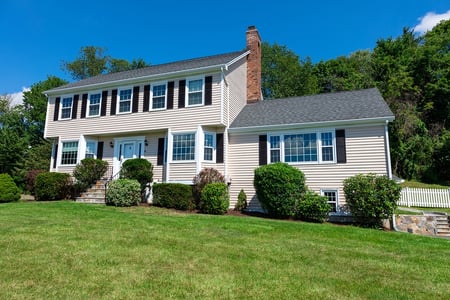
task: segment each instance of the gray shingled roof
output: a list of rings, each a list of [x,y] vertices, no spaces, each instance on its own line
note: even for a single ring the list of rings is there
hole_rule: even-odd
[[[256,103],[246,105],[231,125],[230,128],[242,128],[266,126],[315,123],[319,122],[342,121],[366,119],[374,119],[381,118],[392,119],[394,115],[382,97],[377,88],[345,92],[331,93],[289,98],[260,101]]]
[[[94,85],[104,83],[119,81],[156,75],[193,70],[200,68],[225,65],[231,62],[238,57],[246,52],[246,50],[245,50],[198,58],[185,60],[169,63],[161,64],[133,70],[107,74],[92,77],[79,81],[75,82],[49,90],[49,92],[53,92],[66,89]]]

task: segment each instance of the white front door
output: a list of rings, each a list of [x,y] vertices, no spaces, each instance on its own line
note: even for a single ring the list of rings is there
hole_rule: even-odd
[[[137,158],[142,157],[144,153],[144,137],[135,137],[133,138],[115,139],[114,148],[114,152],[113,171],[115,176],[118,176],[123,163],[128,159]]]

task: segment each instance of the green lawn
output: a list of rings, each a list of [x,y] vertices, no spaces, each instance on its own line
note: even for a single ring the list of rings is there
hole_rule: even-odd
[[[182,214],[152,207],[118,208],[63,202],[45,203],[33,202],[0,204],[0,299],[158,299],[177,298],[202,299],[450,299],[450,240],[417,236],[401,233],[326,224],[316,224],[249,217]]]

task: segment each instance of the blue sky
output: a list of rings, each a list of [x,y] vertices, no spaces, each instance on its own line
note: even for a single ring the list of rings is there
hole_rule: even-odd
[[[399,36],[404,27],[414,28],[421,25],[425,29],[438,19],[450,19],[450,0],[390,0],[364,1],[360,0],[270,1],[154,1],[79,0],[75,1],[27,0],[0,0],[0,95],[17,93],[33,84],[46,79],[49,74],[71,81],[70,76],[61,70],[61,62],[75,60],[81,47],[91,45],[105,47],[109,56],[131,60],[139,57],[152,64],[156,64],[240,50],[245,47],[245,31],[249,25],[256,25],[264,42],[283,44],[303,58],[309,55],[314,62],[338,57],[362,49],[373,49],[378,39]]]

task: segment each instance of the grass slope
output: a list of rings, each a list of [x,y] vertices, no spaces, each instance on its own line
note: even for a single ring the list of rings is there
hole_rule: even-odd
[[[175,298],[208,299],[442,299],[450,298],[450,240],[328,224],[315,224],[248,217],[179,214],[158,208],[142,207],[124,209],[67,202],[0,204],[0,299],[166,299]]]

